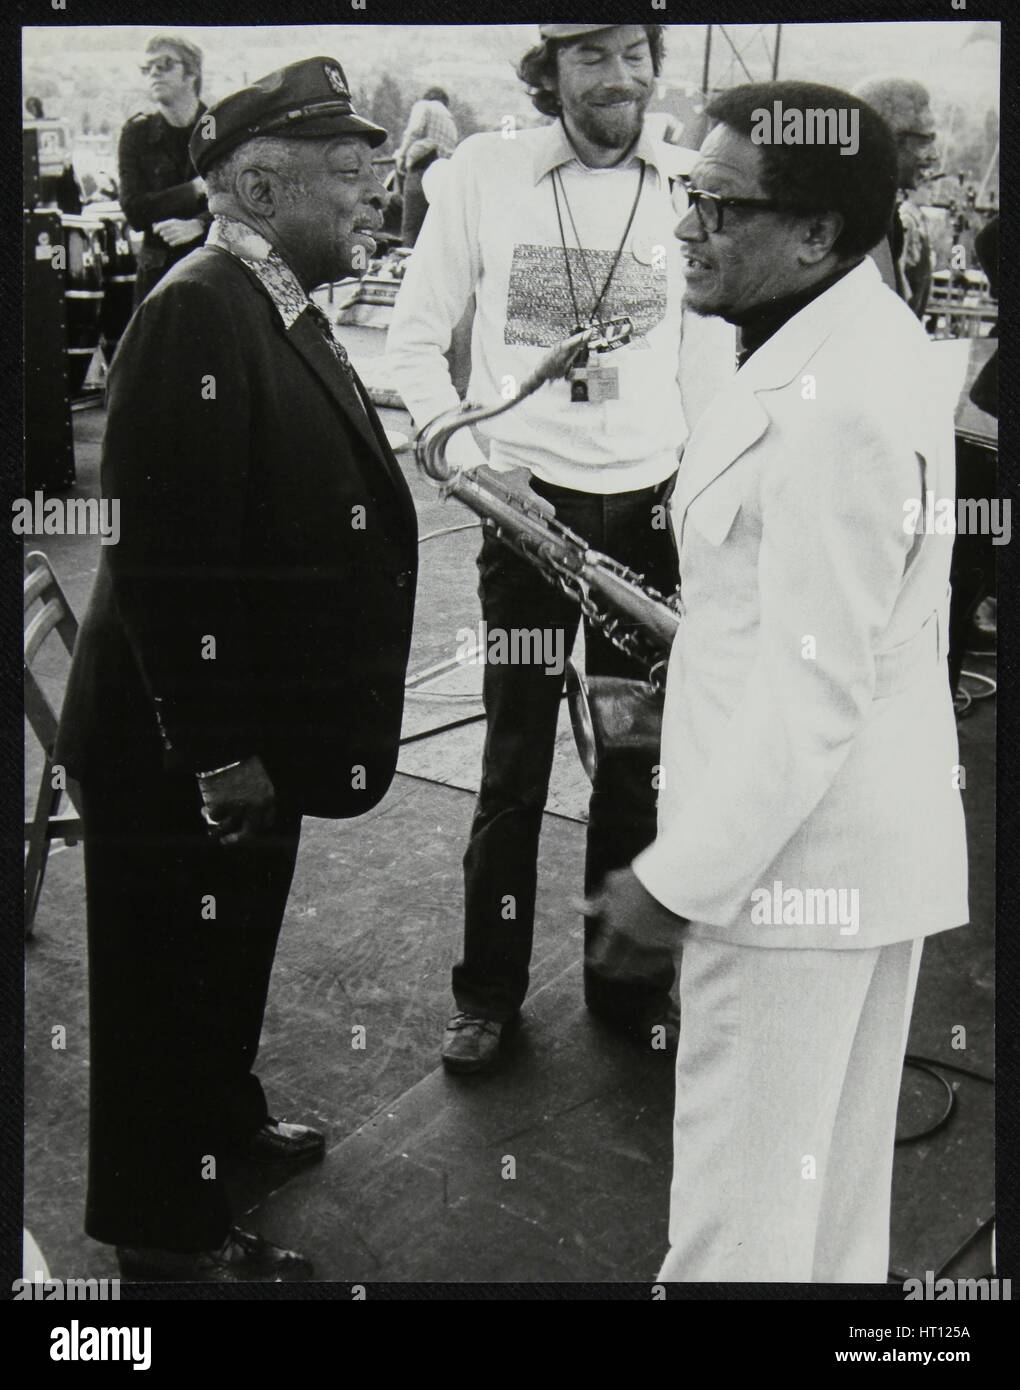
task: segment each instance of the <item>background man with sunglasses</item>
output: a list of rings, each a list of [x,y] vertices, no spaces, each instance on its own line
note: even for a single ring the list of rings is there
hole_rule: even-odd
[[[210,221],[203,181],[197,176],[188,151],[190,133],[207,108],[200,99],[203,54],[197,46],[178,36],[155,35],[147,45],[141,71],[157,110],[133,115],[122,130],[118,149],[120,204],[132,228],[145,234],[139,255],[135,295],[135,307],[173,265],[203,241]]]
[[[781,82],[734,87],[710,102],[711,129],[692,174],[691,209],[675,229],[687,255],[687,307],[739,326],[741,368],[698,421],[687,444],[672,503],[684,603],[683,623],[670,662],[663,721],[658,836],[629,868],[609,874],[600,904],[605,921],[648,945],[683,942],[669,1251],[659,1278],[685,1281],[886,1282],[892,1162],[901,1069],[924,937],[967,922],[967,865],[955,722],[945,658],[952,540],[903,525],[909,499],[954,495],[953,406],[932,371],[932,346],[908,307],[884,285],[868,252],[885,236],[896,194],[896,150],[887,125],[859,98],[815,83]],[[860,150],[849,156],[835,144],[755,144],[756,111],[858,110]]]

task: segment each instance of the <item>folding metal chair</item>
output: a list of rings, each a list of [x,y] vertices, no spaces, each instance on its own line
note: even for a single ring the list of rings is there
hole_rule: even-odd
[[[78,623],[44,553],[34,550],[27,556],[24,586],[24,697],[26,717],[43,749],[44,764],[37,795],[34,816],[25,822],[25,936],[31,936],[51,844],[57,839],[74,846],[82,836],[80,815],[59,814],[64,789],[53,786],[54,752],[59,719],[31,669],[40,649],[52,631],[56,630],[69,654],[73,651]],[[67,778],[66,794],[72,807],[77,812],[79,800],[77,784]],[[37,604],[41,605],[30,619],[29,611]]]

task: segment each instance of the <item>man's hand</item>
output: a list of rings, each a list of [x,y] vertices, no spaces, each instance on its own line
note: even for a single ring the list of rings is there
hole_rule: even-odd
[[[153,224],[153,231],[159,235],[167,244],[173,247],[186,244],[203,236],[206,230],[205,225],[200,219],[181,219],[171,218]]]
[[[488,480],[519,494],[531,506],[552,519],[556,516],[555,507],[546,499],[529,489],[529,483],[531,475],[529,470],[521,465],[510,469],[496,470],[487,463],[483,463],[473,470],[475,476],[481,480]]]
[[[496,471],[487,465],[483,468],[478,470],[480,474],[488,475],[504,486],[522,495],[530,506],[552,519],[556,517],[556,507],[547,499],[530,489],[531,472],[525,467],[517,467],[511,470]]]
[[[198,780],[204,806],[204,816],[213,833],[222,845],[231,846],[253,841],[261,831],[268,829],[273,823],[275,811],[275,789],[258,756],[253,755],[235,767]]]
[[[646,948],[673,949],[677,944],[679,930],[687,921],[668,910],[643,887],[631,867],[608,873],[601,887],[585,905],[586,915],[598,919],[601,928],[592,944],[588,963],[602,974],[619,979],[640,978],[647,965],[640,956],[631,959],[625,947],[628,942]]]
[[[487,466],[487,457],[476,441],[470,429],[461,429],[451,436],[446,446],[446,458],[449,463],[466,472]]]

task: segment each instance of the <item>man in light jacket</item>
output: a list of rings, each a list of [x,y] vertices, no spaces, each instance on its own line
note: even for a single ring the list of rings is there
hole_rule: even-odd
[[[967,922],[967,867],[956,732],[946,667],[947,589],[953,536],[929,534],[931,498],[955,497],[952,404],[938,394],[924,331],[866,254],[887,228],[896,190],[896,152],[886,125],[859,99],[812,83],[769,83],[730,89],[709,106],[714,125],[691,175],[690,208],[676,229],[688,255],[686,306],[741,327],[741,368],[700,420],[687,444],[671,509],[679,547],[684,618],[670,661],[664,718],[658,836],[630,867],[610,875],[600,901],[605,922],[649,944],[684,943],[669,1246],[661,1279],[697,1281],[882,1282],[886,1280],[892,1159],[900,1074],[924,936]],[[859,124],[859,148],[755,143],[756,111],[846,109]]]

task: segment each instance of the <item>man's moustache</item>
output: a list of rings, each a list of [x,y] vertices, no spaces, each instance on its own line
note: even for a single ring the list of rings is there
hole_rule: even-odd
[[[637,88],[625,89],[613,89],[595,94],[589,98],[590,103],[595,104],[629,100],[639,101],[650,93],[650,88],[642,86]]]

